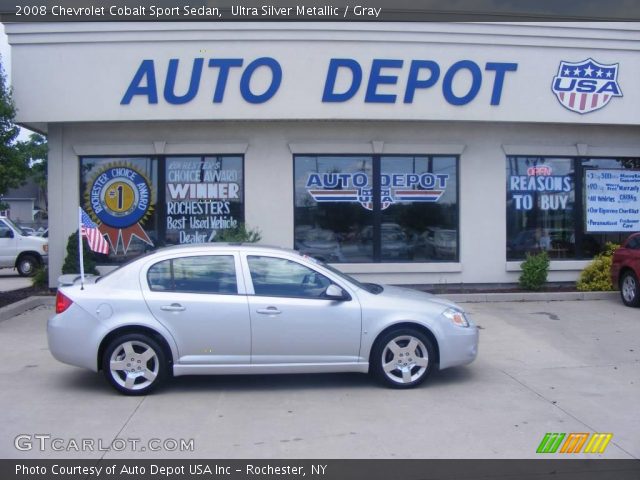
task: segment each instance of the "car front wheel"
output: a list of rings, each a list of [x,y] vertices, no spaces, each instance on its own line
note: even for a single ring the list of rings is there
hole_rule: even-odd
[[[27,277],[35,275],[37,269],[40,264],[37,258],[33,255],[26,254],[22,256],[18,261],[16,267],[19,275]]]
[[[624,304],[631,307],[636,307],[640,306],[640,290],[638,280],[636,276],[633,272],[627,272],[623,274],[620,283],[620,287],[621,297]]]
[[[102,360],[103,373],[112,386],[122,393],[129,395],[143,395],[148,393],[159,386],[165,378],[167,373],[167,364],[165,355],[163,350],[156,340],[145,334],[132,333],[121,336],[112,341],[105,350]]]
[[[377,378],[384,384],[393,388],[410,388],[419,385],[428,377],[432,370],[435,357],[435,350],[430,339],[419,330],[410,328],[402,328],[391,331],[379,338],[374,347],[372,354],[372,369]]]

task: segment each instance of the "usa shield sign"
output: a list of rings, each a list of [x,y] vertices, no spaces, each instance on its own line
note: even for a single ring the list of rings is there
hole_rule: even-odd
[[[576,63],[561,61],[557,75],[553,78],[552,90],[561,104],[566,108],[580,114],[585,114],[605,107],[613,97],[619,97],[623,96],[618,80],[619,64],[602,64],[590,58]]]

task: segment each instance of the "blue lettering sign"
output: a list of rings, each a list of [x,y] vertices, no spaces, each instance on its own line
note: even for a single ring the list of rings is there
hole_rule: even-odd
[[[475,98],[480,89],[482,81],[482,74],[478,65],[474,62],[467,60],[462,60],[452,65],[446,73],[443,79],[443,84],[442,88],[444,96],[447,102],[453,105],[459,106],[467,104]],[[472,81],[469,91],[464,95],[459,97],[454,94],[452,85],[455,76],[459,71],[465,69],[471,73]]]
[[[273,97],[277,91],[281,83],[282,77],[282,70],[280,64],[274,59],[270,57],[263,57],[255,60],[249,64],[243,73],[241,78],[240,87],[241,95],[247,102],[255,104],[264,103]],[[250,82],[253,74],[259,67],[265,67],[271,70],[272,79],[270,85],[264,93],[260,94],[254,94],[250,88]]]
[[[178,68],[179,59],[170,59],[164,89],[164,98],[168,103],[177,105],[187,103],[195,97],[198,92],[204,59],[200,58],[194,59],[188,91],[183,95],[179,96],[175,94],[175,86]]]
[[[210,59],[208,66],[211,68],[220,68],[212,103],[222,103],[223,100],[230,69],[236,67],[241,67],[243,64],[243,59],[232,58],[228,59]]]
[[[322,99],[323,102],[343,102],[352,98],[359,89],[362,79],[362,70],[358,62],[352,59],[345,59],[333,58],[330,61]],[[351,84],[345,92],[335,93],[335,84],[338,74],[340,68],[351,70]]]
[[[500,103],[505,74],[510,71],[517,71],[517,63],[506,63],[488,62],[485,67],[485,71],[495,71],[495,77],[492,91],[492,95],[490,105],[499,105]]]
[[[385,60],[375,59],[372,63],[372,67],[367,88],[365,99],[365,103],[395,103],[396,99],[396,94],[381,94],[377,93],[377,85],[384,84],[393,85],[397,84],[398,77],[390,75],[382,75],[380,71],[384,68],[402,68],[403,62],[402,60]]]
[[[271,99],[279,89],[282,79],[282,68],[276,60],[270,57],[262,57],[251,62],[242,73],[240,80],[240,92],[244,100],[254,104],[263,103]],[[178,75],[179,59],[170,59],[168,65],[163,91],[165,101],[170,104],[178,105],[187,103],[193,100],[198,94],[204,63],[204,58],[194,58],[191,71],[189,86],[186,92],[181,95],[175,92],[176,79]],[[158,104],[158,96],[154,61],[147,59],[142,61],[120,103],[124,105],[130,104],[134,96],[146,96],[148,104]],[[210,59],[207,65],[211,68],[218,68],[219,72],[213,97],[212,103],[221,103],[223,100],[227,82],[231,68],[242,67],[244,59],[232,58],[226,59]],[[261,93],[256,93],[251,90],[251,80],[254,72],[262,67],[269,69],[271,73],[271,82],[265,91]]]
[[[439,66],[436,62],[427,60],[413,60],[410,67],[404,99],[404,103],[412,103],[413,101],[416,89],[426,89],[432,87],[438,81],[440,74],[440,70]],[[419,80],[420,71],[424,69],[429,70],[430,74],[428,78]]]
[[[442,91],[445,99],[450,105],[460,106],[468,104],[476,98],[482,86],[483,75],[480,65],[470,60],[462,60],[455,63],[448,68],[442,80]],[[363,77],[363,68],[357,60],[343,58],[332,58],[329,63],[322,99],[326,103],[336,103],[350,101],[359,91]],[[397,94],[389,92],[380,94],[378,87],[384,85],[397,85],[399,78],[398,74],[383,73],[383,69],[402,69],[405,61],[398,59],[372,59],[364,100],[365,103],[396,103]],[[404,93],[403,102],[409,104],[413,103],[416,91],[433,87],[439,81],[441,69],[437,62],[430,60],[411,60]],[[490,105],[499,105],[507,72],[517,71],[517,63],[486,62],[485,71],[495,73],[491,92]],[[471,76],[471,82],[467,92],[454,92],[453,84],[457,75],[465,69]],[[342,71],[351,73],[351,80],[346,91],[336,92],[337,77]],[[428,72],[428,76],[422,76],[423,72]]]
[[[149,104],[158,104],[158,99],[154,65],[153,60],[143,60],[140,65],[120,103],[124,105],[129,104],[134,96],[137,95],[147,96],[147,100]],[[142,86],[142,82],[146,80],[146,86]]]
[[[456,106],[463,106],[473,101],[480,92],[483,82],[483,72],[478,64],[470,60],[460,60],[445,70],[434,60],[412,59],[406,72],[405,61],[400,59],[372,59],[364,94],[364,103],[396,104],[399,94],[397,85],[402,85],[401,76],[406,76],[403,99],[404,104],[413,104],[417,91],[430,89],[436,85],[442,76],[442,94],[447,103]],[[280,88],[283,76],[282,66],[273,57],[261,57],[252,61],[245,67],[245,60],[241,58],[210,58],[207,64],[210,69],[217,69],[217,78],[211,100],[213,104],[223,103],[227,85],[233,69],[240,69],[239,90],[243,99],[250,104],[262,104],[273,98]],[[329,62],[322,95],[322,103],[341,103],[353,99],[363,84],[363,67],[357,60],[348,58],[332,58]],[[195,99],[198,95],[204,68],[205,58],[193,58],[190,71],[182,72],[183,76],[189,75],[188,88],[183,92],[176,92],[176,84],[179,73],[180,59],[174,58],[169,60],[162,90],[164,99],[168,104],[177,105],[185,104]],[[144,59],[140,64],[121,100],[121,105],[129,105],[135,96],[144,97],[149,104],[158,104],[158,88],[154,60]],[[620,90],[615,82],[595,83],[591,80],[559,79],[554,82],[554,88],[560,91],[592,92],[617,94]],[[483,71],[494,73],[490,105],[499,105],[507,73],[517,71],[517,63],[487,62]],[[256,70],[265,69],[272,75],[264,92],[256,92],[252,80]],[[470,84],[461,91],[458,85],[453,89],[459,74],[470,76]]]

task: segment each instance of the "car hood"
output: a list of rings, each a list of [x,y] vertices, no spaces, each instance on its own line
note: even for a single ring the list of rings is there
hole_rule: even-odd
[[[27,245],[35,245],[40,246],[48,243],[48,239],[36,236],[28,235],[19,235],[21,236],[17,236],[17,240],[22,243],[20,244]]]
[[[382,299],[391,301],[418,302],[422,303],[427,302],[441,306],[443,310],[450,308],[463,311],[463,309],[454,303],[443,298],[437,297],[430,293],[425,292],[412,289],[387,285],[383,285],[384,290],[376,296]]]

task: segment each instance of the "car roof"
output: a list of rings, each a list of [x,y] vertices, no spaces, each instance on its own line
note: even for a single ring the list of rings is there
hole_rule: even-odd
[[[186,253],[193,250],[223,250],[236,249],[240,251],[251,250],[251,251],[278,252],[300,254],[296,250],[282,247],[255,243],[241,242],[214,242],[210,243],[205,243],[182,245],[175,245],[161,248],[153,251],[152,254],[159,253],[168,253],[172,252],[183,251]]]

